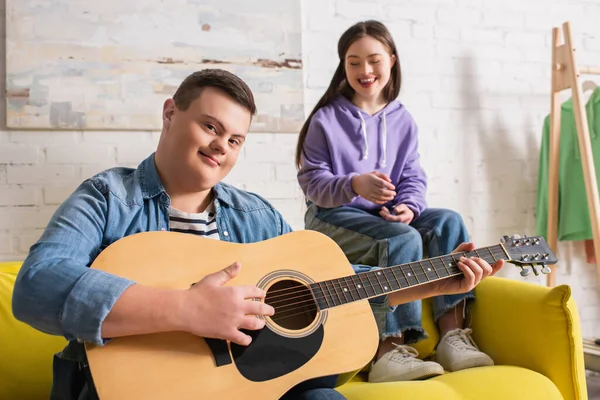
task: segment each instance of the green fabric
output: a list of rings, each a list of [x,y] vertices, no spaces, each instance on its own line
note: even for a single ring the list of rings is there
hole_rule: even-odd
[[[593,237],[585,187],[572,100],[571,98],[561,106],[560,160],[559,165],[559,187],[558,240],[564,241],[593,239]],[[539,162],[536,219],[536,235],[547,236],[548,206],[549,152],[550,117],[546,116],[544,122]],[[597,181],[600,186],[600,86],[594,90],[586,104],[586,110]]]

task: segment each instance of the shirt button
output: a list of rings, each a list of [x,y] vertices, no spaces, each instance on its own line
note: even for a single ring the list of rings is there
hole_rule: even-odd
[[[226,238],[227,237],[229,236],[229,233],[226,231],[224,231],[223,234]]]
[[[165,228],[163,227],[159,230],[164,231],[165,231]]]

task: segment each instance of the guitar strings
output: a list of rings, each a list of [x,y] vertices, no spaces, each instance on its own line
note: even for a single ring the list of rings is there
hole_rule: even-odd
[[[462,271],[455,266],[447,270],[448,275],[441,276],[436,273],[436,278],[432,279],[426,274],[417,273],[419,274],[412,275],[417,282],[412,284],[406,276],[402,276],[398,277],[393,271],[383,271],[383,277],[382,281],[377,275],[374,283],[367,278],[368,283],[366,283],[360,278],[358,283],[352,280],[352,285],[342,285],[341,280],[331,280],[331,288],[325,283],[322,287],[319,282],[319,288],[324,296],[317,296],[312,290],[305,286],[299,286],[292,288],[288,288],[286,295],[281,294],[277,296],[267,296],[266,303],[272,306],[276,309],[288,308],[292,306],[305,303],[309,303],[321,300],[325,300],[326,305],[329,307],[330,299],[335,307],[336,299],[341,304],[362,299],[359,290],[362,289],[368,297],[376,297],[389,292],[388,285],[393,288],[394,280],[398,288],[391,291],[398,291],[412,286],[446,278],[462,274]],[[382,293],[377,293],[374,289],[378,287],[381,287]],[[303,299],[302,301],[290,303],[289,302],[298,299]],[[426,277],[422,283],[419,279],[419,277]],[[370,295],[367,289],[371,289],[374,293]],[[358,295],[358,299],[353,298]]]
[[[271,317],[275,322],[296,316],[303,315],[307,313],[318,312],[319,308],[315,306],[316,303],[311,299],[303,302],[293,303],[288,306],[296,305],[304,303],[308,303],[308,304],[298,307],[291,308],[284,311],[279,311],[275,310],[275,315]],[[457,273],[448,276],[443,278],[448,278],[462,273],[463,272],[457,269]],[[354,301],[362,300],[360,299],[344,302],[337,305],[349,304]],[[280,315],[290,312],[303,309],[303,311],[297,312],[287,315]],[[352,289],[349,290],[352,291]]]
[[[352,276],[331,280],[332,290],[327,286],[327,282],[319,282],[319,288],[324,296],[312,296],[313,292],[307,286],[299,286],[278,290],[270,293],[285,291],[296,296],[292,297],[281,294],[277,296],[267,296],[267,300],[271,300],[277,298],[286,297],[285,299],[276,301],[270,301],[266,303],[275,308],[275,313],[282,312],[288,312],[305,307],[309,304],[313,304],[317,301],[324,299],[329,309],[329,305],[327,291],[334,306],[337,298],[340,304],[361,300],[359,291],[362,287],[368,297],[377,297],[385,294],[387,286],[379,280],[379,278],[376,274],[376,283],[373,284],[369,278],[367,278],[369,284],[365,284],[363,280],[359,279],[361,287],[355,287],[357,289],[342,287],[340,279],[350,279],[352,284],[357,285],[357,282],[353,281]],[[451,266],[450,269],[444,265],[444,268],[449,275],[444,276],[440,276],[437,271],[433,271],[437,275],[436,279],[430,279],[422,265],[423,273],[417,273],[411,268],[413,272],[413,277],[417,280],[417,284],[426,283],[431,281],[458,275],[463,273],[457,266]],[[413,286],[402,270],[403,276],[398,277],[390,267],[386,269],[377,269],[383,273],[383,277],[392,287],[392,284],[385,272],[391,273],[399,288],[392,291],[397,291],[404,289],[403,284],[407,284],[406,288]],[[379,295],[373,288],[380,286],[383,292]],[[305,300],[287,304],[291,300],[300,299],[301,297]],[[359,277],[369,273],[368,271],[354,275]],[[420,282],[418,278],[424,276],[427,282]],[[373,295],[369,295],[367,289],[373,289]],[[490,250],[494,262],[498,260]],[[435,262],[440,260],[431,259],[435,269]],[[355,294],[359,296],[358,300],[354,298]],[[346,299],[348,294],[350,295],[350,300]],[[281,306],[276,305],[276,304],[285,303]],[[324,283],[325,289],[320,284]],[[335,292],[335,297],[331,292]],[[407,265],[406,263],[399,266]],[[341,293],[337,291],[341,289]],[[300,307],[293,307],[300,305]]]
[[[366,288],[372,288],[377,286],[381,286],[383,291],[385,283],[379,282],[379,276],[383,275],[383,277],[391,286],[393,281],[396,281],[398,285],[402,287],[401,283],[409,284],[409,277],[413,277],[420,283],[419,278],[425,277],[425,281],[431,281],[429,275],[435,275],[435,280],[446,277],[439,274],[438,271],[449,273],[452,268],[457,270],[452,272],[462,272],[455,266],[447,267],[444,263],[444,269],[439,268],[434,264],[441,261],[432,259],[432,264],[435,269],[427,273],[423,265],[419,265],[424,272],[416,272],[411,266],[411,275],[406,276],[405,272],[401,269],[397,276],[393,269],[394,266],[366,272],[362,272],[349,276],[316,283],[325,296],[320,297],[315,296],[316,300],[326,299],[327,295],[326,291],[330,292],[329,297],[333,298],[332,290],[339,298],[338,287],[344,293],[341,283],[342,278],[346,284],[349,283],[345,280],[350,280],[351,284],[360,286]],[[311,292],[307,286],[293,286],[295,287],[285,288],[267,292],[267,298],[270,300],[285,298],[282,300],[269,302],[268,304],[273,305],[285,301],[293,300],[293,298],[289,298],[289,294],[297,294],[301,292]],[[369,278],[376,270],[383,273],[375,276],[377,281],[374,285]],[[368,284],[364,284],[363,277],[368,281]],[[401,267],[409,264],[404,264],[394,267]],[[331,284],[332,288],[330,289],[327,283]],[[272,293],[279,293],[273,297]],[[337,282],[338,288],[334,286]],[[353,280],[357,278],[359,282]],[[388,279],[392,278],[392,282]]]
[[[281,292],[296,295],[286,299],[273,302],[267,304],[274,306],[276,316],[275,321],[289,318],[311,312],[319,312],[316,301],[324,299],[329,309],[329,303],[326,298],[331,299],[334,307],[362,299],[360,297],[359,288],[354,289],[349,286],[345,292],[341,284],[341,280],[350,279],[352,284],[356,285],[358,283],[351,279],[355,276],[363,276],[374,271],[370,271],[317,283],[324,296],[313,296],[313,292],[308,286],[299,286],[276,290],[267,294],[280,293],[276,296],[266,296],[270,299],[280,298],[287,296]],[[421,263],[431,261],[435,269],[435,262],[439,262],[442,257],[453,256],[458,256],[470,254],[474,254],[478,257],[485,259],[485,257],[480,256],[478,251],[483,249],[476,249],[474,252],[458,253],[410,263],[379,269],[376,271],[382,271],[384,279],[391,285],[388,277],[385,272],[390,272],[400,287],[392,291],[398,291],[404,288],[401,283],[407,283],[407,288],[412,286],[405,275],[398,277],[390,268],[407,266],[411,268],[412,276],[417,280],[418,284],[427,282],[419,282],[419,277],[425,276],[428,282],[456,276],[463,273],[457,266],[451,266],[449,270],[444,264],[445,269],[450,275],[440,277],[437,270],[431,271],[437,275],[436,279],[430,280]],[[373,290],[374,294],[371,296],[365,289],[372,289],[378,286],[383,290],[384,286],[376,274],[377,283],[373,284],[367,277],[368,285],[359,279],[361,287],[369,297],[376,297],[385,295],[385,293],[378,294]],[[494,260],[485,260],[491,263],[503,259],[507,255],[503,249],[496,245],[493,252],[490,247],[486,248]],[[305,300],[280,306],[273,305],[300,298],[304,298]],[[411,264],[416,264],[423,269],[423,273],[417,272],[412,268]],[[284,315],[297,310],[303,310],[288,315]],[[358,295],[360,299],[354,299],[354,294]],[[331,289],[327,286],[327,282],[331,283]],[[351,300],[346,299],[349,293]],[[400,268],[400,272],[404,275],[404,271]],[[340,304],[335,304],[336,298]],[[331,292],[331,290],[335,291],[335,296]],[[342,290],[341,295],[337,290]],[[303,294],[298,296],[298,292]],[[494,254],[496,252],[502,254]],[[323,284],[325,288],[320,285]]]
[[[480,258],[484,258],[484,256],[480,256],[477,252],[484,249],[489,251],[491,256],[492,256],[493,260],[485,260],[488,262],[495,262],[502,258],[506,256],[505,252],[500,248],[493,248],[494,252],[490,251],[491,247],[487,248],[477,249],[471,252],[461,253],[455,253],[448,255],[440,256],[432,258],[408,263],[391,266],[384,268],[397,268],[408,267],[412,268],[411,264],[419,264],[419,267],[424,268],[420,263],[426,263],[430,261],[435,264],[436,262],[440,262],[440,265],[446,267],[444,261],[440,258],[447,257],[452,257],[454,262],[457,260],[454,260],[454,256],[463,256],[470,257],[469,254],[478,256]],[[281,292],[285,292],[296,288],[294,287],[290,288],[287,288],[270,291],[269,294]],[[361,275],[359,274],[374,272],[372,271],[368,271],[359,273],[345,277],[331,279],[342,279],[346,278],[350,279],[354,276]],[[423,274],[419,273],[416,275],[422,276]],[[499,254],[494,254],[495,251]],[[499,247],[498,245],[493,247]],[[379,270],[383,270],[383,268]],[[440,271],[444,271],[443,269]]]
[[[299,302],[288,305],[288,306],[298,305],[303,303],[307,304],[300,306],[289,309],[289,308],[283,311],[277,311],[277,308],[275,308],[275,315],[271,317],[275,322],[296,316],[303,315],[307,313],[318,312],[319,308],[317,307],[315,302],[312,298],[303,302]],[[463,272],[457,269],[457,273],[448,276],[443,278],[448,278],[453,276],[457,276]],[[362,300],[360,299],[343,302],[337,305],[349,304],[355,301]],[[302,310],[302,311],[293,313],[288,315],[284,314],[295,311],[297,310]],[[384,294],[372,296],[375,297],[385,295]],[[351,288],[350,291],[354,291]],[[358,290],[355,291],[358,292]]]
[[[323,300],[327,296],[320,297],[311,295],[312,292],[306,288],[303,287],[305,294],[293,297],[285,300],[294,300],[304,298],[304,300],[288,304],[287,301],[269,302],[265,303],[274,307],[276,315],[279,312],[287,312],[304,307],[306,306],[295,307],[302,304],[315,304],[315,300]],[[340,294],[335,287],[335,289],[339,304],[335,304],[335,299],[332,294],[330,297],[335,306],[355,301],[362,300],[361,296],[359,292],[359,288],[354,289],[350,288]],[[426,283],[437,280],[456,276],[463,273],[457,267],[455,270],[451,271],[450,275],[434,279],[427,282],[418,282],[418,284]],[[384,290],[384,284],[378,283],[371,285],[360,286],[368,295],[367,288],[372,289],[377,286],[381,286],[382,290]],[[368,297],[376,297],[385,295],[385,292],[378,294],[373,290],[374,294]],[[415,285],[413,284],[406,287],[399,286],[401,287],[392,291],[399,291]],[[285,303],[281,306],[275,306],[274,303]],[[349,301],[345,296],[350,295],[351,299]],[[359,296],[358,300],[354,298],[355,294]],[[329,309],[329,303],[326,299],[325,301]],[[340,285],[338,289],[343,289]]]
[[[335,296],[339,297],[348,292],[343,290],[347,285],[342,286],[340,280],[345,278],[340,278],[316,283],[323,294],[323,296],[314,296],[314,300],[326,300],[327,297],[332,298]],[[295,286],[295,287],[284,289],[287,293],[271,296],[272,291],[267,293],[266,300],[276,300],[274,301],[269,301],[268,304],[272,305],[293,300],[296,298],[302,297],[302,291],[306,294],[311,294],[314,292],[307,286]],[[399,277],[391,271],[382,271],[382,275],[392,286],[392,283],[386,275],[394,274],[394,279],[398,285],[403,284],[407,284],[410,288],[409,281],[410,278],[415,278],[418,283],[425,283],[427,282],[422,282],[417,278],[425,277],[429,282],[440,278],[449,277],[449,275],[443,276],[436,276],[435,279],[430,279],[425,273],[417,273],[409,277],[405,277],[401,275]],[[383,291],[385,286],[389,286],[385,283],[378,280],[383,278],[374,277],[379,281],[373,283],[368,277],[363,280],[361,275],[369,273],[368,272],[364,273],[356,274],[359,282],[354,281],[350,278],[353,287],[357,287],[356,289],[347,289],[351,291],[362,289],[372,289],[380,286]],[[366,279],[369,283],[364,283]],[[461,272],[458,268],[456,271]],[[331,286],[327,286],[329,282]],[[360,288],[355,285],[360,285]],[[294,297],[291,295],[297,295]]]

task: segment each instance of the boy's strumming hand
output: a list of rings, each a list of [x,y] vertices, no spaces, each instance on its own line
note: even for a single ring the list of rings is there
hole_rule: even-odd
[[[241,329],[257,330],[264,327],[265,321],[256,316],[270,316],[274,314],[273,307],[255,299],[264,299],[266,293],[262,290],[253,286],[224,286],[225,283],[234,278],[238,273],[241,267],[240,263],[236,262],[222,270],[207,276],[184,292],[184,301],[181,305],[184,309],[184,324],[185,330],[202,337],[215,338],[229,340],[240,345],[249,345],[252,338],[239,330]]]

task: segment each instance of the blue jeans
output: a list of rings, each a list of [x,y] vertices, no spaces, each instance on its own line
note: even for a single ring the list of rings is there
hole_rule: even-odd
[[[329,209],[319,207],[309,202],[305,218],[306,229],[317,230],[333,239],[343,250],[350,263],[382,268],[421,260],[425,256],[429,258],[449,254],[461,243],[469,240],[468,232],[461,216],[456,212],[445,209],[427,209],[409,225],[403,223],[387,221],[378,215],[357,208],[346,206]],[[412,301],[398,306],[383,315],[375,315],[382,340],[391,337],[404,337],[405,343],[413,343],[428,337],[422,326],[422,301]],[[433,299],[434,320],[436,321],[449,310],[457,306],[462,301],[475,299],[472,291],[464,294],[438,296]]]
[[[301,383],[297,385],[280,398],[280,400],[345,400],[346,398],[340,393],[333,389],[337,380],[337,375],[323,377],[312,379]]]
[[[333,389],[322,388],[320,389],[312,389],[305,391],[296,393],[292,393],[284,395],[280,400],[346,400],[346,398],[340,393]]]

